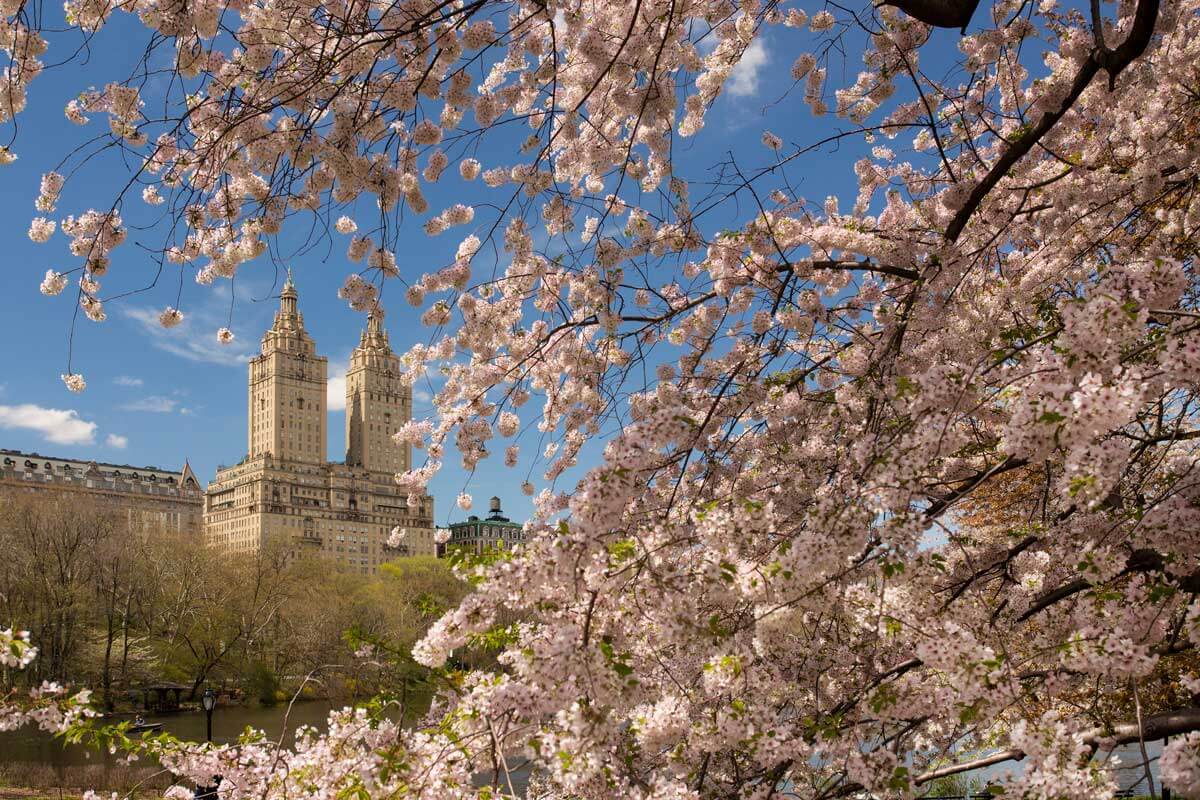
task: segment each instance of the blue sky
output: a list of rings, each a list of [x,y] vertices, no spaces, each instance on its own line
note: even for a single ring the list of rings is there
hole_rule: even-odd
[[[91,49],[65,65],[50,68],[34,82],[12,148],[20,159],[0,172],[0,224],[7,251],[0,273],[0,317],[6,321],[6,345],[0,361],[0,446],[62,456],[178,468],[186,457],[204,482],[211,479],[218,464],[237,463],[246,450],[246,361],[272,319],[284,265],[292,266],[307,327],[330,364],[332,394],[341,399],[339,377],[365,320],[335,296],[350,266],[344,256],[347,239],[336,234],[297,255],[310,230],[304,219],[292,219],[270,256],[242,266],[232,290],[227,280],[205,288],[170,264],[151,289],[158,268],[148,253],[162,247],[163,232],[153,210],[134,193],[122,210],[131,235],[114,253],[102,297],[145,289],[105,305],[109,320],[97,325],[80,316],[74,334],[74,369],[86,375],[87,392],[69,394],[58,377],[66,370],[69,327],[76,308],[71,288],[55,299],[42,296],[37,287],[45,270],[75,268],[61,231],[45,244],[34,244],[26,235],[42,172],[61,168],[59,160],[107,129],[104,114],[82,129],[66,122],[61,109],[79,91],[128,74],[138,54],[121,48],[124,42],[144,40],[145,28],[118,13]],[[765,166],[775,158],[759,141],[764,128],[799,146],[820,139],[843,125],[835,118],[814,121],[800,101],[804,87],[792,87],[788,69],[802,47],[783,40],[794,32],[772,27],[745,56],[697,137],[676,140],[676,173],[691,180],[705,180],[713,166],[734,150],[743,169]],[[524,518],[531,507],[518,488],[528,473],[540,490],[545,463],[529,460],[545,443],[525,438],[520,468],[508,471],[494,456],[472,476],[462,471],[452,450],[445,459],[446,467],[431,486],[439,525],[462,517],[453,500],[465,488],[484,509],[487,496],[498,494],[515,517]],[[870,147],[860,141],[808,157],[789,175],[800,193],[816,202],[834,193],[848,209],[856,191],[851,165]],[[70,175],[54,219],[107,205],[128,179],[127,165],[116,150],[98,154]],[[425,218],[406,217],[398,256],[403,274],[415,276],[450,262],[463,228],[431,239],[420,228]],[[479,183],[463,184],[453,167],[428,196],[432,215],[453,202],[484,203],[498,198]],[[407,305],[394,298],[387,324],[397,351],[430,337]],[[158,310],[174,303],[180,285],[184,324],[166,332],[154,320]],[[344,455],[344,416],[339,409],[328,420],[330,459]],[[65,58],[78,42],[78,34],[50,35],[49,65]],[[732,207],[706,220],[709,234],[747,217],[752,209]],[[514,161],[501,148],[511,145],[499,139],[476,155],[487,166]],[[858,63],[837,61],[829,64],[829,83],[852,82]],[[234,344],[219,346],[214,332],[228,321],[232,298]],[[430,385],[417,385],[414,406],[417,417],[429,411]],[[579,475],[579,467],[559,480],[569,487]],[[480,214],[475,223],[481,228],[493,219]],[[374,201],[359,201],[364,215]]]

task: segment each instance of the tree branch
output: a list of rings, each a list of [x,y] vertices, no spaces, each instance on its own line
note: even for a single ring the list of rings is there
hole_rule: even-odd
[[[864,271],[890,275],[911,280],[917,280],[920,276],[917,271],[909,268],[874,263],[869,260],[856,261],[850,260],[813,260],[812,265],[813,269]]]
[[[930,25],[943,28],[959,28],[964,32],[980,0],[884,0],[881,4],[897,7],[913,18]]]
[[[1142,740],[1154,741],[1200,729],[1200,708],[1187,708],[1167,712],[1144,718],[1140,727],[1135,723],[1120,724],[1110,729],[1095,728],[1082,735],[1082,741],[1094,750],[1103,745],[1113,747]],[[917,776],[913,779],[913,785],[918,786],[944,777],[959,774],[1010,761],[1021,761],[1027,756],[1026,752],[1018,748],[1010,748],[976,759],[936,769]],[[824,796],[839,797],[861,791],[865,788],[856,782],[847,782]]]
[[[1200,573],[1196,572],[1181,575],[1170,573],[1162,554],[1148,549],[1140,549],[1134,551],[1127,560],[1126,567],[1117,577],[1121,577],[1131,574],[1143,572],[1163,572],[1184,590],[1194,589],[1200,580]],[[1084,578],[1078,578],[1039,595],[1017,619],[1022,622],[1060,601],[1092,587],[1092,582]]]
[[[1071,108],[1099,71],[1103,69],[1108,72],[1110,89],[1114,86],[1117,75],[1144,52],[1149,43],[1158,14],[1160,0],[1139,0],[1133,24],[1124,42],[1114,50],[1095,49],[1081,67],[1074,80],[1068,93],[1058,108],[1044,113],[1033,128],[1010,140],[1006,150],[972,191],[962,207],[956,214],[946,229],[945,239],[956,243],[970,218],[988,194],[1019,160],[1031,150],[1058,122]]]
[[[1094,749],[1102,744],[1116,746],[1137,742],[1143,738],[1149,741],[1161,740],[1167,737],[1200,729],[1200,708],[1188,708],[1166,712],[1145,718],[1141,728],[1135,723],[1127,723],[1115,726],[1112,730],[1096,728],[1084,734],[1083,741]],[[973,770],[1007,761],[1021,761],[1027,756],[1023,750],[1012,748],[981,758],[930,771],[916,777],[913,782],[918,785],[943,777]]]
[[[1027,460],[1009,455],[1005,460],[986,470],[979,471],[974,475],[964,480],[960,486],[949,494],[935,500],[924,512],[925,516],[930,519],[935,519],[989,478],[1005,472],[1027,466]]]

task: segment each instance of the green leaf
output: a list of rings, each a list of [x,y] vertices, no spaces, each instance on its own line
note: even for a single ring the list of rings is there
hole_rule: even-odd
[[[632,538],[626,538],[613,542],[609,543],[607,549],[611,560],[614,565],[629,561],[635,558],[637,554],[637,544]]]
[[[910,395],[914,395],[918,393],[918,384],[909,377],[901,375],[896,378],[897,391],[896,392],[896,398],[901,399]]]

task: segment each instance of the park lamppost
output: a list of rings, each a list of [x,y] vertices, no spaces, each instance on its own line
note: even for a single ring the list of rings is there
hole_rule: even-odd
[[[202,695],[201,702],[206,714],[206,742],[212,742],[212,717],[216,702],[216,695],[210,687],[207,687]]]
[[[206,714],[206,742],[212,743],[212,717],[216,704],[217,696],[210,687],[206,687],[201,699],[201,704]],[[221,780],[220,776],[214,776],[210,785],[205,786],[197,785],[194,791],[194,800],[216,800],[218,796],[218,790]]]

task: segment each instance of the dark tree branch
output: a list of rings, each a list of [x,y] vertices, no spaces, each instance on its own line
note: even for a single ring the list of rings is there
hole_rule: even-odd
[[[901,676],[912,670],[923,666],[923,661],[918,658],[912,658],[899,663],[876,676],[858,691],[856,696],[845,699],[830,711],[829,715],[834,717],[847,712],[855,706],[860,700],[864,696],[886,681],[892,678]]]
[[[1116,78],[1121,71],[1144,53],[1151,40],[1160,5],[1159,0],[1140,0],[1136,9],[1133,24],[1128,35],[1123,43],[1115,49],[1104,49],[1094,53],[1093,57],[1109,75],[1109,89],[1114,88]]]
[[[988,479],[996,475],[1026,466],[1028,463],[1025,459],[1012,456],[1008,456],[1005,460],[986,470],[982,470],[969,478],[965,479],[959,487],[949,494],[936,499],[924,512],[925,516],[931,520],[939,517],[952,506]]]
[[[1159,10],[1160,0],[1139,0],[1130,32],[1123,43],[1115,49],[1095,49],[1080,68],[1067,95],[1057,109],[1045,112],[1033,127],[1010,140],[1005,151],[971,192],[964,204],[951,221],[946,230],[945,239],[951,242],[957,241],[967,223],[984,199],[998,183],[1059,121],[1071,108],[1101,69],[1108,73],[1110,90],[1121,71],[1143,54],[1150,41]]]
[[[1022,552],[1036,543],[1039,539],[1034,536],[1027,536],[1021,541],[1006,550],[1003,554],[958,583],[943,606],[943,610],[947,609],[960,597],[979,579],[987,575],[1004,573],[1013,559]],[[945,591],[944,588],[937,591]]]
[[[1167,712],[1144,718],[1140,730],[1136,723],[1127,723],[1115,726],[1112,730],[1097,728],[1084,735],[1083,742],[1096,749],[1103,743],[1117,746],[1142,740],[1155,741],[1200,729],[1200,708],[1189,708]],[[950,775],[957,774],[1011,760],[1023,760],[1026,755],[1024,751],[1015,748],[996,753],[979,759],[950,766],[922,774],[914,779],[914,784],[918,785]]]
[[[1117,746],[1142,740],[1151,741],[1162,740],[1169,736],[1200,730],[1200,708],[1189,708],[1166,712],[1145,718],[1140,728],[1136,723],[1126,723],[1110,728],[1096,728],[1083,735],[1083,742],[1095,750],[1101,746]],[[963,773],[1010,761],[1021,761],[1028,755],[1018,747],[998,751],[987,756],[933,770],[917,776],[913,779],[913,786],[919,786],[940,778]],[[856,782],[848,782],[840,785],[833,791],[824,795],[830,797],[841,797],[861,791],[865,788]]]
[[[894,276],[911,280],[916,280],[920,278],[919,272],[911,268],[873,263],[865,259],[861,261],[845,260],[813,260],[812,265],[813,269],[832,270],[865,271]]]
[[[1167,572],[1167,566],[1162,555],[1152,550],[1140,549],[1133,552],[1127,561],[1125,568],[1118,577],[1136,573],[1149,572],[1166,572],[1173,581],[1186,591],[1200,586],[1200,572],[1178,575]],[[1093,587],[1092,582],[1084,578],[1078,578],[1039,595],[1023,613],[1018,617],[1018,621],[1024,621],[1051,606],[1073,595]]]
[[[1018,621],[1026,620],[1052,605],[1066,598],[1091,587],[1091,582],[1085,579],[1079,578],[1042,594],[1018,617]]]
[[[943,28],[959,28],[964,32],[980,0],[884,0],[881,4],[897,7],[913,18],[930,25]]]

